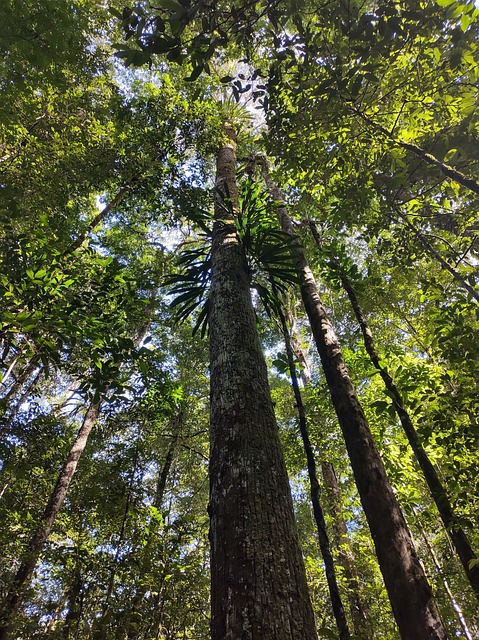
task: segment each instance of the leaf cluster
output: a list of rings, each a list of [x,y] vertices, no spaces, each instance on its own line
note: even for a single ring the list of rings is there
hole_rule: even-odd
[[[236,216],[228,193],[219,195],[226,217],[233,220],[238,236],[241,241],[245,251],[252,290],[256,290],[266,312],[270,316],[277,312],[281,304],[279,295],[285,293],[290,285],[298,283],[293,257],[296,241],[277,227],[273,204],[261,190],[261,185],[246,179],[241,185],[240,196],[240,206]],[[202,338],[206,333],[209,309],[207,297],[210,283],[211,271],[211,256],[210,239],[212,235],[212,217],[205,212],[195,215],[194,220],[204,232],[199,239],[208,244],[183,251],[178,259],[179,273],[169,277],[168,284],[172,285],[171,293],[176,296],[171,305],[175,309],[178,321],[183,322],[198,308],[199,312],[193,330],[194,335],[200,328]],[[217,220],[216,224],[226,224],[221,220]]]

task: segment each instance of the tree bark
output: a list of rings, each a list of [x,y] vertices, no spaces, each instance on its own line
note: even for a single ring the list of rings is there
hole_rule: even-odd
[[[210,438],[210,501],[211,587],[211,640],[316,640],[317,636],[306,580],[304,565],[295,526],[292,501],[267,379],[267,371],[256,328],[255,316],[250,295],[250,280],[244,250],[235,229],[233,216],[238,210],[238,195],[235,178],[236,166],[236,132],[228,123],[225,127],[226,140],[217,156],[217,189],[226,195],[233,209],[232,213],[225,209],[225,200],[216,196],[212,247],[212,280],[209,304],[211,411]]]
[[[29,583],[41,553],[65,498],[70,484],[77,467],[78,462],[86,446],[89,435],[99,415],[102,400],[91,404],[85,416],[72,447],[64,463],[43,515],[41,523],[30,540],[27,550],[13,581],[5,600],[0,619],[0,640],[7,640],[11,623],[24,597],[25,585]]]
[[[374,640],[376,634],[371,624],[371,617],[367,607],[360,594],[359,582],[355,567],[355,560],[345,521],[341,512],[342,499],[339,485],[333,465],[328,462],[322,462],[321,466],[324,483],[326,490],[328,509],[332,518],[335,543],[338,551],[339,564],[343,567],[348,586],[348,592],[349,606],[355,635],[362,640]]]
[[[473,640],[473,637],[469,629],[461,608],[455,599],[435,552],[424,530],[420,527],[420,532],[425,544],[432,559],[437,572],[438,572],[441,577],[446,593],[451,603],[451,605],[456,614],[463,633],[466,640]]]
[[[38,560],[65,499],[69,487],[77,468],[78,462],[86,447],[90,433],[100,414],[103,398],[108,389],[109,384],[98,401],[90,404],[74,442],[61,469],[54,488],[47,503],[41,522],[30,540],[25,554],[0,611],[0,640],[7,640],[12,621],[22,602],[25,594],[25,589],[31,578],[37,564]],[[139,345],[144,338],[150,324],[144,321],[134,342]],[[155,288],[150,305],[146,312],[148,318],[151,314],[156,293]]]
[[[314,516],[317,528],[318,538],[321,553],[325,566],[325,570],[331,602],[340,640],[350,640],[351,637],[344,608],[341,597],[325,521],[320,499],[320,487],[317,475],[315,458],[309,435],[306,411],[303,403],[294,361],[294,357],[291,339],[283,311],[279,309],[279,314],[287,355],[292,387],[298,412],[300,432],[307,461],[307,466],[310,485],[310,493]]]
[[[419,437],[404,403],[402,396],[394,380],[385,368],[381,365],[370,327],[360,305],[352,284],[343,272],[340,276],[342,284],[348,296],[361,329],[366,350],[372,363],[379,372],[385,387],[392,397],[393,404],[409,443],[425,479],[446,530],[455,547],[467,577],[477,599],[479,600],[479,567],[476,556],[466,535],[454,513],[453,508],[437,472],[420,441]]]
[[[314,278],[301,246],[293,250],[301,289],[301,293],[340,426],[344,437],[359,494],[375,546],[380,567],[402,640],[444,640],[447,636],[423,569],[420,563],[408,528],[370,431],[369,426],[343,359],[339,343],[318,292]],[[271,179],[265,160],[263,175],[277,207],[278,218],[282,229],[292,237],[296,235],[281,192]]]

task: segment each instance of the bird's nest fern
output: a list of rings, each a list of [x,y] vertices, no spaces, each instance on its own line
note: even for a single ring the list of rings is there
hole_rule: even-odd
[[[298,283],[293,256],[297,241],[277,227],[277,223],[274,204],[261,190],[261,186],[247,180],[240,185],[240,202],[239,212],[235,215],[228,193],[219,195],[228,218],[234,220],[237,232],[245,250],[250,277],[250,285],[257,293],[266,312],[269,316],[276,314],[281,304],[281,297],[290,285]],[[169,277],[168,284],[172,287],[170,291],[175,297],[171,305],[175,310],[176,321],[183,322],[195,313],[194,335],[199,329],[202,337],[206,334],[208,324],[209,304],[208,296],[211,272],[211,241],[213,216],[201,211],[193,220],[202,230],[199,240],[203,241],[202,246],[182,251],[177,261],[179,269],[178,273]]]

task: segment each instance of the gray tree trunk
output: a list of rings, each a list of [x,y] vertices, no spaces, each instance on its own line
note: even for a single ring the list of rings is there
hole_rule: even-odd
[[[3,605],[0,620],[0,640],[4,640],[8,638],[11,622],[23,599],[25,586],[29,583],[47,539],[66,496],[68,489],[77,467],[78,462],[86,446],[89,435],[98,417],[100,411],[101,401],[90,405],[76,438],[59,474],[57,481],[44,512],[42,520],[30,541],[23,560],[15,576]]]
[[[334,540],[338,551],[339,564],[343,567],[348,586],[348,592],[349,606],[355,635],[362,640],[374,640],[376,634],[371,624],[371,616],[366,604],[361,597],[359,582],[355,566],[355,560],[345,521],[341,510],[341,506],[343,502],[339,485],[333,465],[328,462],[322,462],[321,466],[327,500],[328,509],[333,521]]]
[[[160,510],[162,509],[167,483],[178,446],[178,439],[182,424],[183,410],[180,410],[173,422],[175,434],[171,441],[160,472],[159,473],[157,479],[156,489],[153,500],[153,506]],[[125,637],[129,640],[133,640],[138,639],[141,620],[141,608],[146,594],[150,586],[147,581],[142,580],[142,584],[138,586],[131,603],[131,609],[126,624],[126,630]],[[151,554],[160,534],[158,530],[158,523],[153,520],[149,525],[149,531],[144,548],[139,562],[141,569],[140,573],[145,577],[148,573],[152,563]]]
[[[446,530],[455,547],[467,577],[477,599],[479,600],[479,566],[477,562],[477,557],[465,532],[455,514],[445,488],[437,472],[421,442],[408,411],[405,406],[401,393],[394,380],[385,368],[381,365],[371,330],[359,302],[351,282],[345,274],[341,274],[341,282],[347,294],[361,329],[366,350],[372,363],[379,372],[386,388],[392,398],[393,404],[406,436],[425,479]]]
[[[310,484],[310,493],[317,530],[319,544],[325,567],[325,572],[333,611],[340,640],[350,640],[351,636],[339,588],[328,534],[320,497],[320,486],[317,475],[316,462],[309,435],[306,410],[303,403],[294,361],[294,354],[289,331],[283,311],[280,308],[279,313],[287,355],[292,386],[298,413],[300,433],[306,457],[308,473]]]
[[[13,619],[24,598],[26,587],[29,583],[46,542],[65,499],[71,482],[76,471],[79,460],[85,450],[90,433],[100,414],[103,397],[108,389],[109,384],[98,401],[90,404],[74,442],[64,462],[59,474],[54,488],[50,496],[42,518],[28,545],[27,549],[0,610],[0,640],[7,640]],[[139,345],[144,338],[148,329],[149,323],[145,321],[141,327],[134,344]],[[151,316],[156,290],[155,288],[147,315]]]
[[[473,635],[469,629],[461,608],[457,602],[449,586],[448,582],[434,550],[424,530],[420,529],[421,536],[423,539],[434,564],[436,571],[440,576],[444,586],[444,589],[450,601],[452,607],[458,618],[465,640],[473,640]]]
[[[434,600],[431,589],[419,560],[409,531],[369,428],[367,421],[343,359],[339,343],[318,292],[314,278],[302,248],[297,247],[294,253],[303,302],[306,310],[340,426],[343,434],[361,501],[375,546],[380,567],[402,640],[444,640],[447,636]],[[278,220],[284,232],[296,237],[293,225],[287,211],[281,191],[271,180],[265,159],[264,179],[277,205]]]
[[[209,302],[210,362],[211,377],[210,482],[211,606],[211,640],[316,640],[317,635],[295,523],[289,485],[268,385],[266,366],[259,341],[250,293],[250,282],[244,250],[236,232],[233,219],[218,196],[216,201],[212,248],[212,282]],[[238,211],[238,197],[235,179],[236,165],[236,135],[233,127],[225,125],[226,142],[219,151],[217,159],[217,188],[230,199],[234,211]]]

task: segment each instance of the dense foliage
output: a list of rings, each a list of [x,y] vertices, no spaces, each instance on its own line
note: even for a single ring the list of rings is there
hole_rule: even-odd
[[[10,1],[2,12],[0,79],[0,366],[0,592],[2,617],[6,615],[16,574],[29,558],[31,539],[41,527],[58,477],[92,406],[96,416],[65,497],[9,621],[15,638],[202,639],[209,638],[208,455],[209,370],[207,333],[212,205],[221,197],[226,217],[231,214],[231,195],[214,185],[214,163],[225,119],[237,126],[241,207],[235,226],[246,252],[257,325],[269,367],[270,382],[320,638],[338,638],[310,503],[306,464],[280,316],[287,321],[340,589],[352,629],[358,634],[354,611],[360,606],[369,638],[399,638],[319,359],[313,347],[291,257],[301,242],[342,345],[344,356],[450,636],[472,638],[479,632],[476,597],[449,535],[460,529],[478,554],[479,325],[478,162],[479,9],[473,4],[442,0],[321,3],[289,0],[229,3],[164,0],[127,6],[76,0],[71,4]],[[420,442],[441,481],[454,515],[447,530],[401,425],[397,399],[381,372],[393,379]],[[293,240],[276,226],[275,207],[262,170],[267,153],[299,239]],[[368,350],[347,288],[352,289],[375,344],[376,363]]]

